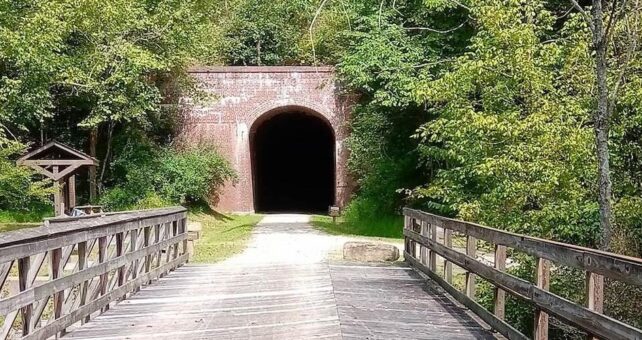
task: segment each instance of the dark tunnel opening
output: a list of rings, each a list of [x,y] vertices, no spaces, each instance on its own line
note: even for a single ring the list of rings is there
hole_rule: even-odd
[[[335,141],[333,131],[326,121],[313,115],[302,112],[289,112],[278,114],[261,123],[254,132],[252,138],[252,153],[255,211],[260,212],[303,212],[310,213],[327,212],[328,207],[334,203],[335,197]]]

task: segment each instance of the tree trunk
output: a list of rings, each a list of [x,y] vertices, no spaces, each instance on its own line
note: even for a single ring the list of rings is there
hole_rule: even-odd
[[[595,53],[596,81],[597,81],[597,108],[594,114],[594,130],[596,139],[596,143],[598,166],[598,180],[599,196],[598,200],[599,206],[601,234],[600,249],[605,250],[609,250],[612,231],[612,208],[611,204],[612,192],[612,185],[610,175],[609,152],[608,141],[610,113],[609,107],[609,91],[607,81],[607,45],[603,20],[603,10],[601,0],[593,0],[592,14],[593,32],[593,42]]]
[[[90,202],[93,203],[97,200],[97,171],[96,166],[89,166],[89,188]],[[96,149],[97,143],[98,131],[97,126],[91,129],[89,137],[89,152],[90,156],[96,158]]]
[[[102,191],[103,186],[103,182],[107,165],[111,156],[112,149],[113,133],[115,128],[115,124],[112,120],[109,124],[108,133],[107,149],[106,152],[105,157],[103,161],[103,165],[101,169],[101,173],[99,181],[100,187]]]

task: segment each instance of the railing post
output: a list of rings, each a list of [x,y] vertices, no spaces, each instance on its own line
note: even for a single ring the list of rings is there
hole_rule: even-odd
[[[29,289],[32,285],[32,281],[29,279],[29,275],[31,268],[31,261],[29,256],[18,259],[19,290],[22,291]],[[28,335],[32,330],[31,326],[31,322],[33,307],[32,303],[26,306],[21,308],[20,311],[22,323],[22,332],[23,336]]]
[[[421,264],[428,265],[428,257],[430,252],[428,247],[424,246],[425,245],[420,245],[421,260]],[[429,231],[427,222],[426,222],[422,220],[420,223],[421,227],[421,235],[427,237],[429,236]]]
[[[447,283],[452,283],[452,263],[446,259],[444,257],[444,277]],[[448,248],[452,248],[452,230],[444,228],[444,245]]]
[[[107,259],[107,237],[103,236],[98,239],[98,263],[104,263]],[[99,284],[99,288],[100,296],[106,295],[106,291],[108,282],[108,273],[100,274]],[[109,303],[102,308],[102,312],[109,310]]]
[[[154,233],[154,244],[156,244],[160,243],[161,237],[160,239],[161,228],[161,224],[156,224],[154,227],[155,232]],[[156,255],[156,263],[154,268],[156,268],[160,267],[161,263],[162,251],[163,250],[159,249]],[[159,279],[157,278],[161,274],[157,275],[156,279]]]
[[[146,248],[149,247],[150,239],[151,226],[145,226],[143,230],[143,234],[144,240],[143,239],[144,246],[142,247]],[[144,267],[145,273],[149,273],[151,266],[151,261],[152,259],[151,254],[145,256],[145,260]],[[152,283],[151,277],[148,281],[148,285]]]
[[[81,271],[87,268],[87,242],[83,241],[78,243],[78,270]],[[85,306],[88,292],[88,284],[89,284],[87,280],[83,280],[80,284],[79,291],[79,306]],[[81,324],[88,322],[90,317],[89,318],[89,314],[87,317],[81,319]]]
[[[404,236],[404,251],[405,253],[410,254],[410,240],[409,238]],[[405,230],[409,230],[410,228],[410,217],[405,215],[404,216],[404,225],[403,229]]]
[[[494,289],[494,312],[495,316],[501,320],[505,320],[505,291],[495,286]],[[504,271],[506,267],[506,247],[502,245],[495,245],[494,268],[500,271]]]
[[[164,236],[165,234],[164,240],[169,240],[171,236],[170,235],[172,227],[172,222],[166,222],[165,225]],[[166,259],[165,263],[169,263],[170,261],[170,257],[172,248],[171,244],[170,246],[169,244],[165,250],[166,254]],[[162,273],[161,277],[166,275],[170,272],[167,270]]]
[[[596,274],[591,272],[587,272],[586,275],[586,304],[588,309],[593,310],[600,313],[603,313],[603,300],[604,278],[602,275]],[[597,339],[597,338],[589,334],[587,339]]]
[[[123,232],[120,232],[116,234],[116,257],[120,257],[124,255],[125,250],[124,249],[124,238],[125,236]],[[125,267],[124,265],[120,267],[119,267],[117,271],[117,283],[118,287],[122,286],[125,282]],[[121,297],[124,299],[126,296]]]
[[[548,339],[548,330],[549,318],[548,314],[540,309],[535,309],[534,332],[533,340],[544,340]],[[541,289],[548,291],[550,287],[550,263],[547,259],[537,258],[536,281],[536,286]]]
[[[431,251],[430,254],[429,258],[430,262],[429,267],[431,271],[436,272],[437,268],[436,263],[437,263],[437,259],[436,258],[437,254],[435,251]],[[435,243],[437,243],[437,225],[433,223],[430,226],[430,234],[431,240]]]
[[[178,235],[179,227],[180,220],[175,220],[172,224],[172,237],[176,237]],[[178,256],[178,251],[179,243],[177,242],[173,244],[172,253],[172,260],[176,259]],[[172,266],[170,270],[174,270],[177,266]]]
[[[475,274],[470,272],[466,272],[466,280],[465,293],[470,299],[475,300]],[[466,247],[466,253],[469,257],[476,258],[477,241],[475,237],[467,236]]]
[[[182,227],[181,234],[186,234],[188,233],[187,228],[187,218],[185,217],[181,219],[181,223]],[[183,241],[183,245],[182,254],[180,255],[184,255],[188,253],[188,237],[186,237]],[[188,256],[186,261],[189,261],[189,256]]]
[[[62,260],[62,248],[56,248],[51,251],[50,256],[50,261],[51,279],[54,280],[62,277],[63,271]],[[63,306],[64,302],[64,290],[55,293],[53,296],[54,320],[59,319],[62,315]],[[65,331],[63,330],[60,334],[64,335]]]
[[[137,250],[138,236],[138,228],[137,228],[130,230],[130,252],[134,252]],[[133,260],[130,267],[131,279],[134,280],[137,278],[138,274],[138,266],[139,262],[138,259],[134,259],[136,260]],[[136,289],[135,287],[134,292],[138,291],[137,287]]]

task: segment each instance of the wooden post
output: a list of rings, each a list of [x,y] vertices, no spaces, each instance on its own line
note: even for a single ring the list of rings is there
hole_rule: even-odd
[[[465,292],[466,296],[475,301],[475,274],[467,271],[466,276],[466,281]],[[477,241],[475,237],[467,236],[466,247],[466,255],[471,256],[469,257],[475,258],[476,256]]]
[[[19,290],[24,291],[32,287],[32,282],[29,277],[31,268],[31,262],[30,257],[18,258],[18,262]],[[23,336],[30,334],[32,330],[31,326],[32,322],[31,321],[33,310],[33,304],[28,305],[20,309],[22,324],[22,332]]]
[[[187,234],[188,233],[187,228],[187,218],[183,218],[182,220],[181,218],[181,223],[182,229],[181,233],[183,234]],[[182,255],[187,254],[188,252],[188,238],[186,237],[183,241],[183,248]],[[187,261],[189,262],[189,255]]]
[[[98,263],[104,263],[107,259],[107,237],[103,236],[98,239]],[[100,274],[99,285],[100,296],[104,296],[106,293],[108,281],[108,273]],[[109,308],[109,304],[108,304],[102,308],[102,312],[106,312]]]
[[[444,258],[444,277],[447,283],[452,283],[452,263]],[[452,248],[452,230],[444,228],[444,245],[448,248]]]
[[[147,226],[143,228],[143,238],[144,236],[143,243],[143,247],[145,248],[149,247],[150,237],[151,226]],[[145,273],[149,273],[151,266],[151,261],[152,259],[151,254],[145,256],[145,260],[144,267]],[[148,279],[148,284],[152,283],[151,277],[149,281]]]
[[[544,340],[548,339],[548,329],[549,317],[547,313],[539,309],[535,309],[534,332],[533,340]],[[546,260],[547,259],[537,258],[536,281],[536,286],[544,290],[549,290],[550,286],[550,261]]]
[[[588,309],[601,313],[603,313],[603,304],[604,276],[590,272],[586,272],[586,288],[587,292],[586,297],[586,304]],[[592,340],[598,338],[589,334],[587,338]]]
[[[431,251],[430,254],[429,258],[430,262],[429,267],[431,271],[436,272],[437,268],[436,264],[437,262],[437,254],[435,251]],[[431,224],[430,232],[431,240],[436,243],[437,241],[437,225],[433,223],[434,224]]]
[[[179,227],[179,223],[181,223],[177,220],[172,223],[172,237],[174,237],[178,235]],[[173,246],[173,252],[172,259],[176,259],[178,256],[178,250],[179,244],[177,243],[176,242]],[[172,267],[171,270],[173,270],[177,267]]]
[[[172,222],[166,222],[164,226],[164,240],[168,240],[171,237],[170,234],[172,226]],[[166,254],[165,259],[165,263],[169,263],[170,261],[170,256],[172,247],[168,246],[165,250]],[[167,275],[169,271],[167,270],[161,274],[161,277]]]
[[[160,236],[161,230],[161,224],[158,224],[154,226],[155,233],[154,231],[154,244],[158,244],[161,240]],[[156,263],[155,268],[160,267],[161,263],[162,255],[162,250],[159,250],[156,255]]]
[[[63,187],[63,183],[59,181],[54,181],[54,210],[55,216],[60,216],[64,214],[64,199],[63,201],[64,194],[62,191]],[[59,166],[55,165],[52,168],[52,172],[55,176],[59,171]]]
[[[417,257],[416,248],[417,248],[417,244],[415,241],[411,240],[409,240],[409,253],[415,258]],[[409,228],[411,231],[415,231],[415,225],[416,221],[414,218],[410,218],[410,221]]]
[[[405,237],[404,238],[404,251],[409,254],[413,254],[411,252],[411,241],[409,238]],[[411,218],[408,216],[404,216],[404,230],[410,230],[411,228]]]
[[[421,245],[420,246],[421,260],[421,264],[428,265],[428,257],[430,252],[428,247]],[[421,227],[421,235],[427,237],[429,236],[429,232],[428,225],[425,221],[421,221],[420,223]]]
[[[74,208],[76,205],[76,188],[75,175],[71,175],[67,180],[67,198],[68,196],[67,208],[70,209]]]
[[[130,231],[130,252],[133,252],[137,250],[138,236],[138,229],[133,229],[131,230]],[[131,279],[133,280],[137,278],[138,273],[139,263],[138,259],[132,261],[130,268]],[[136,292],[140,290],[137,288],[133,290]]]
[[[87,241],[82,242],[78,243],[78,270],[81,271],[87,268]],[[79,302],[79,306],[85,306],[86,302],[88,290],[88,280],[83,280],[80,284],[80,288],[79,296],[80,300]],[[89,321],[90,316],[89,315],[81,320],[81,325]]]
[[[63,272],[64,268],[62,261],[62,248],[58,248],[52,250],[50,254],[50,264],[51,276],[52,280],[58,279],[63,276]],[[62,315],[63,311],[64,299],[64,290],[61,290],[53,295],[54,320],[59,319]],[[65,334],[64,328],[61,332],[61,336]]]
[[[125,251],[124,246],[124,240],[125,236],[123,231],[115,234],[116,242],[116,257],[120,257],[123,256]],[[117,269],[117,283],[118,287],[122,286],[125,282],[125,272],[126,266],[122,266]],[[126,299],[126,295],[122,295],[122,299]]]
[[[501,320],[505,320],[505,291],[495,286],[494,289],[494,312],[495,316]],[[506,247],[502,245],[495,245],[495,253],[494,266],[496,270],[504,271],[506,267]]]

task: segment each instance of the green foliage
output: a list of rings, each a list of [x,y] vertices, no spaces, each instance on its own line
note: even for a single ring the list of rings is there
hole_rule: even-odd
[[[457,51],[463,46],[469,30],[463,25],[461,31],[454,34],[457,38],[418,30],[414,27],[455,25],[466,21],[463,12],[456,10],[447,13],[440,9],[427,9],[421,2],[409,1],[399,1],[393,6],[367,1],[351,5],[350,30],[343,33],[349,43],[337,68],[344,83],[360,94],[360,103],[355,110],[351,124],[352,131],[348,141],[348,147],[351,151],[348,166],[357,180],[358,192],[347,210],[346,219],[356,222],[365,218],[375,221],[380,215],[387,216],[398,214],[404,197],[400,189],[414,187],[422,183],[426,177],[426,170],[417,166],[419,162],[416,143],[410,137],[422,123],[429,119],[429,115],[415,99],[414,94],[421,83],[422,69],[432,67],[434,61]]]
[[[167,147],[159,147],[143,139],[133,139],[126,143],[123,151],[114,163],[114,172],[118,179],[117,184],[105,192],[101,199],[102,203],[112,210],[150,208],[178,204],[188,204],[207,200],[226,181],[234,180],[236,176],[226,161],[215,150],[204,148],[198,148],[183,150],[177,150]]]
[[[26,148],[23,144],[14,141],[4,140],[0,136],[0,210],[15,210],[28,211],[40,206],[49,202],[49,197],[53,191],[49,181],[39,180],[34,180],[34,171],[26,167],[16,166],[14,160],[16,156],[22,154]]]
[[[204,54],[213,39],[206,39],[210,31],[209,17],[215,7],[212,2],[198,0],[178,1],[166,0],[144,1],[77,1],[63,0],[18,2],[2,0],[0,4],[0,77],[0,121],[15,131],[21,131],[70,114],[81,114],[78,123],[82,126],[97,126],[104,122],[117,122],[139,120],[159,109],[161,94],[157,83],[163,75],[172,73],[176,78],[195,55]]]
[[[574,88],[575,73],[560,61],[571,58],[586,45],[584,32],[572,30],[555,37],[561,42],[542,42],[552,34],[553,14],[546,9],[543,2],[532,2],[526,5],[516,2],[481,1],[473,6],[472,12],[479,27],[467,54],[454,60],[448,70],[435,79],[426,81],[417,94],[419,99],[430,102],[437,118],[424,124],[416,135],[421,140],[420,150],[424,163],[439,163],[439,169],[430,183],[414,190],[414,197],[446,206],[464,219],[525,233],[586,245],[594,244],[597,231],[597,208],[593,194],[595,179],[592,129],[586,124],[590,109],[587,99],[579,95]]]

